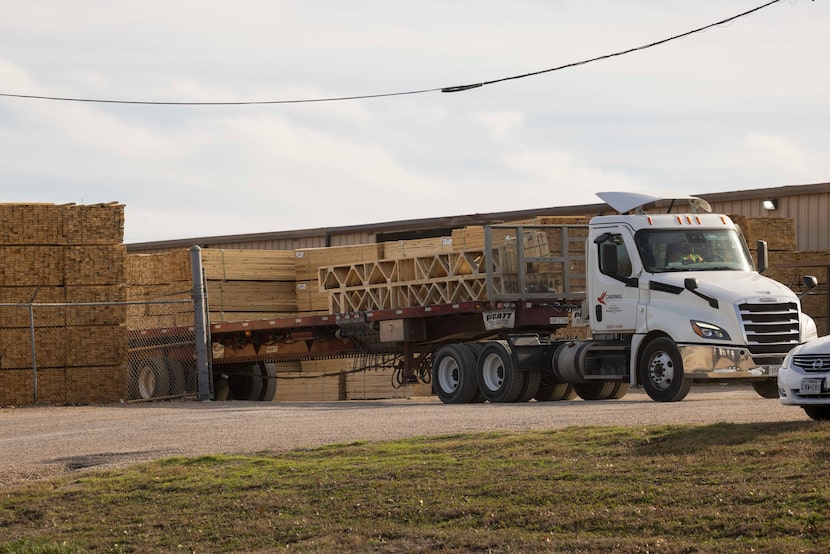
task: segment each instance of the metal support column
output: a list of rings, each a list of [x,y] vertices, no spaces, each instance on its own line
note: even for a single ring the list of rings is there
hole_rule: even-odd
[[[195,318],[194,322],[198,391],[198,400],[210,400],[212,387],[210,366],[208,356],[209,337],[207,321],[206,298],[203,276],[201,253],[201,247],[193,246],[190,250],[191,255],[192,291]]]

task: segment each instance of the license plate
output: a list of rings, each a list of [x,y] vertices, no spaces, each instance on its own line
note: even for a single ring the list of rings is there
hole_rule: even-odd
[[[806,378],[801,380],[800,386],[799,393],[808,395],[811,394],[821,394],[823,379],[819,378]]]

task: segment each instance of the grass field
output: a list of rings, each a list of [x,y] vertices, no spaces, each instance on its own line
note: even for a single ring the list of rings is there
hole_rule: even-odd
[[[827,552],[830,533],[830,424],[809,422],[643,427],[580,427],[544,432],[459,435],[378,443],[354,443],[275,454],[176,458],[110,471],[87,472],[0,490],[0,553],[139,552],[255,552],[286,551],[465,552]]]

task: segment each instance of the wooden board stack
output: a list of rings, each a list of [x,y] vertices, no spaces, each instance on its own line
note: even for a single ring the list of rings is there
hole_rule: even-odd
[[[69,304],[123,302],[126,298],[125,275],[126,252],[123,244],[124,206],[116,203],[94,205],[0,204],[0,302],[25,305],[0,307],[0,404],[31,404],[36,399],[38,403],[78,403],[111,402],[126,398],[126,360],[127,356],[126,309],[123,304],[86,306],[74,306]],[[35,355],[33,360],[28,304],[33,302]],[[61,304],[56,306],[44,306],[38,304]],[[34,366],[37,370],[36,389]]]

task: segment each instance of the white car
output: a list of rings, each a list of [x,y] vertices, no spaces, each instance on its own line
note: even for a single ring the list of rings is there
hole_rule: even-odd
[[[785,357],[777,377],[780,401],[784,404],[802,407],[808,416],[815,420],[830,420],[830,335],[809,341],[796,347]]]

